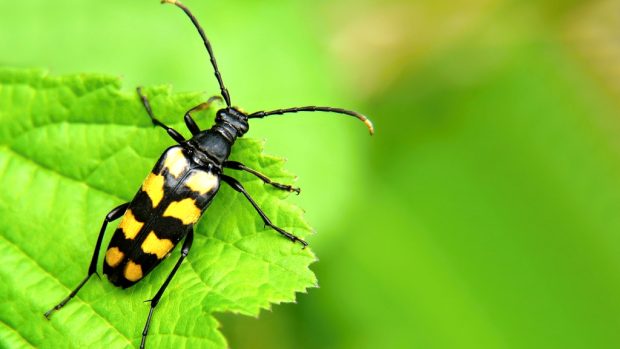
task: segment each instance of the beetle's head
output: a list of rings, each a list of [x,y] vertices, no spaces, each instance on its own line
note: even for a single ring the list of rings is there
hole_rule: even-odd
[[[235,137],[240,137],[244,135],[249,129],[248,119],[248,115],[235,107],[227,107],[217,111],[215,121],[216,125],[220,126],[227,131],[231,133],[231,136]]]

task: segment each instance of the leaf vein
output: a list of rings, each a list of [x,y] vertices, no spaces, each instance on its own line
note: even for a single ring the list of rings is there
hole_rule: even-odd
[[[119,202],[126,202],[127,200],[120,197],[113,193],[101,188],[98,188],[88,183],[84,182],[80,180],[67,175],[45,165],[30,158],[26,155],[21,153],[14,149],[8,146],[3,146],[5,147],[0,147],[0,149],[3,148],[9,152],[22,159],[32,164],[41,169],[46,170],[58,176],[73,182],[77,182],[79,184],[84,185],[89,188],[97,192],[105,194],[114,198]]]
[[[25,342],[29,344],[31,348],[38,348],[32,342],[25,337],[16,329],[12,327],[1,319],[0,320],[0,324],[4,325],[5,329],[6,328],[17,335],[17,336]]]

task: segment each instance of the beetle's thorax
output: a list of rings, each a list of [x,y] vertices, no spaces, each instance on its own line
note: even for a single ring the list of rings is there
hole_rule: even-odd
[[[215,124],[209,129],[196,134],[188,143],[199,152],[204,154],[210,160],[215,163],[218,167],[222,165],[224,161],[228,159],[232,146],[238,137],[242,136],[248,131],[249,127],[247,115],[240,111],[231,107],[218,110],[216,115]]]

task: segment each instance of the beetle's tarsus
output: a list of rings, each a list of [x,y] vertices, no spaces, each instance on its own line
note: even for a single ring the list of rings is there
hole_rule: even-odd
[[[50,320],[50,317],[53,312],[55,309],[53,308],[49,310],[45,313],[44,314],[45,318],[48,320]]]
[[[291,192],[295,192],[298,196],[300,193],[301,189],[296,187],[294,187],[291,185],[287,185],[281,184],[274,182],[265,182],[265,184],[269,184],[279,189],[285,190]]]
[[[308,243],[302,239],[299,238],[293,235],[292,243],[298,242],[302,244],[302,249],[305,249],[308,245]]]

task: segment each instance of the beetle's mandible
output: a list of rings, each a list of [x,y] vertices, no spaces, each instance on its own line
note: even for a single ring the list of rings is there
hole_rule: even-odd
[[[55,311],[61,308],[72,299],[96,271],[99,253],[107,224],[122,217],[105,253],[103,270],[112,284],[124,288],[130,287],[142,279],[160,263],[180,241],[184,239],[179,259],[161,287],[150,301],[150,309],[142,335],[140,348],[144,348],[153,312],[166,288],[190,250],[193,239],[193,227],[215,196],[222,181],[244,196],[255,209],[265,224],[293,242],[298,242],[305,247],[307,243],[296,236],[274,225],[241,184],[235,179],[223,173],[224,169],[247,171],[277,189],[300,193],[298,188],[272,181],[266,176],[238,162],[228,160],[233,144],[249,130],[249,119],[306,111],[313,112],[330,112],[352,116],[364,122],[372,135],[374,131],[372,124],[366,117],[356,112],[339,108],[314,106],[308,106],[246,113],[232,106],[229,93],[224,84],[215,59],[211,45],[198,21],[186,6],[175,0],[163,0],[162,2],[176,5],[189,17],[201,37],[209,55],[220,90],[221,96],[213,97],[201,104],[188,110],[184,116],[185,124],[193,136],[187,140],[178,132],[155,118],[148,100],[139,87],[137,92],[153,124],[166,130],[177,144],[167,149],[156,163],[131,202],[125,203],[111,210],[106,216],[99,233],[87,275],[71,293],[57,305],[44,314],[48,318]],[[209,130],[201,130],[190,116],[192,112],[208,108],[215,99],[222,99],[227,106],[217,111],[214,125]]]

